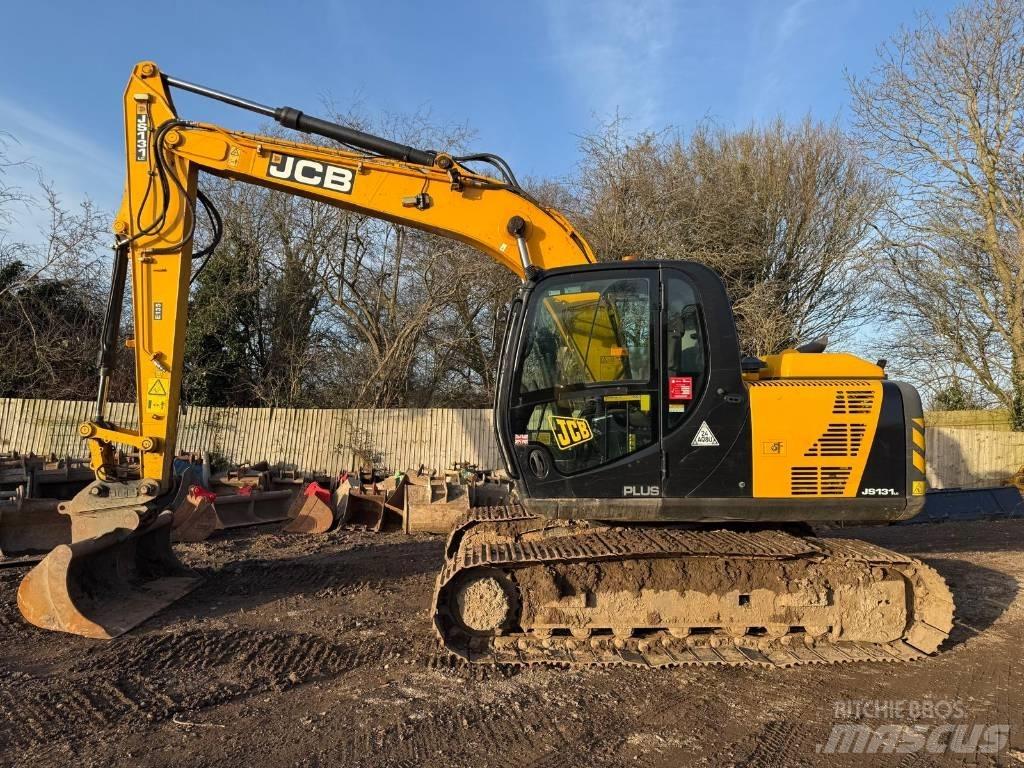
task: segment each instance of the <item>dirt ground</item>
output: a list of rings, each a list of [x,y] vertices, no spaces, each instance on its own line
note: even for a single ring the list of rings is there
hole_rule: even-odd
[[[1024,640],[1024,520],[843,531],[924,558],[951,583],[958,606],[955,632],[938,657],[903,665],[872,664],[784,669],[735,668],[490,670],[452,664],[437,648],[427,616],[436,569],[442,559],[442,537],[336,532],[320,538],[289,537],[265,528],[180,548],[181,555],[207,577],[199,590],[129,634],[110,643],[46,633],[23,624],[15,606],[16,585],[26,569],[0,569],[0,765],[93,766],[507,766],[860,765],[1024,765],[1024,740],[1021,644]],[[1010,726],[1009,742],[998,753],[823,754],[834,725],[852,723],[936,726],[945,723]],[[933,713],[916,709],[942,702]]]

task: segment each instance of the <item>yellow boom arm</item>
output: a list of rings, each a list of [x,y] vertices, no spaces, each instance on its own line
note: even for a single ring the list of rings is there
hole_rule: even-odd
[[[108,425],[103,419],[107,385],[102,371],[96,419],[81,426],[81,434],[89,439],[92,465],[100,476],[114,463],[113,444],[136,447],[141,453],[141,478],[153,481],[145,492],[154,494],[169,490],[178,415],[199,170],[295,194],[465,242],[522,276],[529,267],[543,269],[594,262],[590,246],[557,211],[543,207],[513,185],[471,171],[446,154],[414,152],[420,163],[227,130],[214,125],[179,120],[167,89],[178,82],[164,76],[153,62],[142,62],[135,67],[124,96],[126,143],[126,189],[113,227],[131,271],[135,354],[139,431]],[[185,83],[189,90],[205,90]]]

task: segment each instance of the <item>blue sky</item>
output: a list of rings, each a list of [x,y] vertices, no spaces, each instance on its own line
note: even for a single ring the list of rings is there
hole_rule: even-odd
[[[317,115],[326,98],[340,107],[356,102],[362,114],[429,112],[435,123],[471,126],[477,133],[472,149],[497,152],[507,158],[520,176],[563,176],[574,170],[579,136],[619,111],[632,130],[673,126],[685,131],[705,117],[736,128],[780,114],[796,121],[808,113],[825,120],[849,118],[844,69],[860,75],[870,72],[878,45],[923,9],[943,16],[955,3],[944,0],[742,0],[691,2],[660,0],[592,0],[588,2],[258,2],[65,2],[8,3],[0,59],[0,129],[17,137],[8,152],[41,168],[71,204],[87,194],[108,211],[117,207],[121,186],[121,90],[134,61],[151,58],[169,73],[275,106],[291,105]],[[180,115],[253,131],[261,119],[184,94],[175,98]],[[31,184],[33,176],[25,168],[9,175],[17,183]]]

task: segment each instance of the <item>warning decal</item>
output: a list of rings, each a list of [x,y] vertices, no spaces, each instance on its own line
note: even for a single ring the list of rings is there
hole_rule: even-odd
[[[691,447],[715,447],[720,445],[717,439],[705,421],[702,422],[691,443]]]
[[[693,379],[689,376],[670,376],[668,380],[669,401],[688,400],[692,400],[693,396]]]
[[[152,415],[162,416],[166,414],[169,400],[168,379],[157,377],[152,377],[147,380],[146,410]]]

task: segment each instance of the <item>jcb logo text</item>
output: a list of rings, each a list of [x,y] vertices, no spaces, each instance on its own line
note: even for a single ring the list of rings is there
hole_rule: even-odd
[[[593,433],[588,422],[582,418],[575,418],[556,416],[551,416],[552,431],[556,445],[560,450],[565,450],[571,447],[588,441],[593,438]]]
[[[266,173],[269,177],[287,180],[342,193],[352,193],[354,174],[352,170],[306,158],[300,158],[282,154],[273,153]]]

